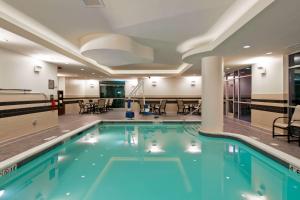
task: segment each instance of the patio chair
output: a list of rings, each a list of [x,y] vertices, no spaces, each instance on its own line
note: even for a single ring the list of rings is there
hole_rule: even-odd
[[[104,99],[99,99],[98,102],[97,107],[97,111],[100,113],[106,112],[107,111],[106,108],[105,104],[106,100]]]
[[[202,101],[200,100],[198,100],[198,105],[197,103],[194,107],[193,105],[193,109],[192,114],[196,114],[201,115],[201,109]]]
[[[110,98],[108,104],[107,108],[108,110],[112,110],[113,104],[114,99],[112,98]]]
[[[81,114],[88,113],[90,110],[90,108],[88,104],[85,104],[83,100],[79,100],[78,102],[79,106],[80,111],[79,109],[79,114]]]
[[[295,108],[294,112],[291,119],[287,123],[283,122],[278,122],[279,119],[290,119],[287,117],[279,117],[275,119],[274,118],[272,132],[272,137],[287,137],[288,141],[289,142],[294,141],[298,141],[300,147],[300,138],[299,133],[297,134],[295,133],[299,132],[300,128],[300,105],[297,105]],[[276,134],[275,132],[275,128],[278,128],[286,131],[288,133],[286,134]],[[298,139],[290,139],[296,137]]]
[[[140,109],[139,113],[141,114],[142,113],[145,111],[145,104],[144,99],[140,99],[139,101]]]
[[[177,102],[177,108],[178,106],[177,114],[184,114],[189,112],[190,108],[190,106],[186,104],[184,104],[182,99],[178,99]]]
[[[166,114],[166,106],[167,100],[163,99],[162,101],[161,99],[161,103],[157,105],[155,105],[154,110],[154,112],[160,115],[162,114]]]

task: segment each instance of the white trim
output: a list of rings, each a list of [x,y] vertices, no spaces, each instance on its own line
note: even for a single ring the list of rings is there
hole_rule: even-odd
[[[226,132],[220,132],[222,133],[218,133],[218,135],[225,136],[225,139],[227,135],[228,136],[232,138],[236,138],[246,142],[247,143],[254,146],[263,151],[287,163],[291,166],[291,165],[300,168],[300,159],[297,158],[291,155],[279,150],[274,148],[274,147],[268,145],[254,139],[250,137],[239,134]],[[212,133],[201,131],[202,132],[213,136],[216,133]],[[250,147],[252,149],[255,151],[257,151],[257,150]],[[276,160],[273,161],[277,162]],[[270,158],[270,159],[274,160],[271,158]]]

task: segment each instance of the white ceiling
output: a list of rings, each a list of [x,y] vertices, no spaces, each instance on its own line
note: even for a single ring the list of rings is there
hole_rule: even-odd
[[[225,57],[225,64],[228,66],[235,66],[243,64],[248,64],[244,62],[256,57],[269,56],[265,54],[273,51],[273,56],[275,55],[288,53],[289,47],[300,43],[300,28],[299,24],[300,14],[299,10],[300,6],[300,0],[277,0],[264,10],[264,11],[260,13],[244,26],[211,52],[196,54],[184,60],[188,62],[194,63],[198,66],[200,66],[202,57],[209,55],[219,55]],[[243,45],[249,45],[252,47],[248,49],[243,49]]]
[[[80,45],[80,38],[88,34],[99,33],[115,33],[129,36],[138,43],[150,47],[154,49],[154,64],[148,64],[143,63],[135,65],[115,66],[110,67],[112,73],[115,70],[145,70],[148,72],[160,70],[177,70],[182,63],[181,54],[176,51],[176,47],[180,44],[185,41],[203,34],[212,28],[233,5],[244,2],[245,0],[136,0],[104,0],[105,8],[89,8],[84,6],[81,0],[0,0],[5,2],[47,27],[72,44],[79,49]],[[241,28],[234,31],[229,35],[216,47],[210,51],[189,56],[183,61],[195,64],[184,73],[186,74],[200,74],[201,57],[209,55],[220,55],[225,56],[225,60],[228,65],[239,65],[240,60],[263,55],[267,52],[273,51],[276,54],[284,53],[289,45],[300,43],[300,28],[299,24],[300,14],[299,10],[300,4],[300,0],[276,0],[256,16],[249,17],[246,24],[240,24]],[[246,0],[249,2],[271,2],[268,0]],[[249,50],[241,47],[248,44],[252,46]],[[68,70],[73,70],[67,66]]]
[[[106,32],[118,33],[131,36],[141,44],[148,46],[154,49],[154,63],[161,64],[165,64],[167,69],[172,64],[175,70],[182,63],[181,56],[176,50],[177,45],[190,38],[205,33],[231,5],[236,0],[150,0],[104,0],[105,8],[93,8],[85,7],[81,0],[28,0],[24,1],[16,0],[2,0],[28,16],[36,20],[78,47],[80,47],[80,38],[88,34]],[[141,66],[137,69],[143,69]],[[137,67],[136,65],[131,67]],[[163,65],[159,65],[164,68]]]

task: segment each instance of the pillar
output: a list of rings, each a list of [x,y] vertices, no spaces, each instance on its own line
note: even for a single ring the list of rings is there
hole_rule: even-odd
[[[219,133],[223,131],[223,105],[224,107],[223,98],[223,89],[224,91],[223,83],[224,85],[223,78],[224,69],[223,66],[223,57],[211,56],[202,58],[202,122],[201,131],[208,133]]]

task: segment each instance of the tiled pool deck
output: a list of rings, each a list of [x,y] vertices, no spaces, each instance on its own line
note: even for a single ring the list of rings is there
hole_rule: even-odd
[[[74,130],[90,123],[96,120],[122,120],[126,119],[123,111],[113,111],[98,115],[67,115],[59,117],[59,126],[43,131],[23,137],[16,139],[0,142],[0,162],[27,150],[43,143],[47,142],[46,138],[50,139],[54,136],[59,136],[64,134],[69,131]],[[245,135],[253,138],[257,140],[298,158],[300,158],[300,148],[297,143],[292,143],[288,144],[284,139],[273,139],[270,132],[253,127],[248,123],[233,119],[225,118],[224,121],[224,131],[234,133]],[[137,114],[135,118],[137,120],[197,120],[201,120],[201,117],[197,115],[178,115],[174,113],[161,116],[157,119],[154,119],[154,115],[146,116]]]

